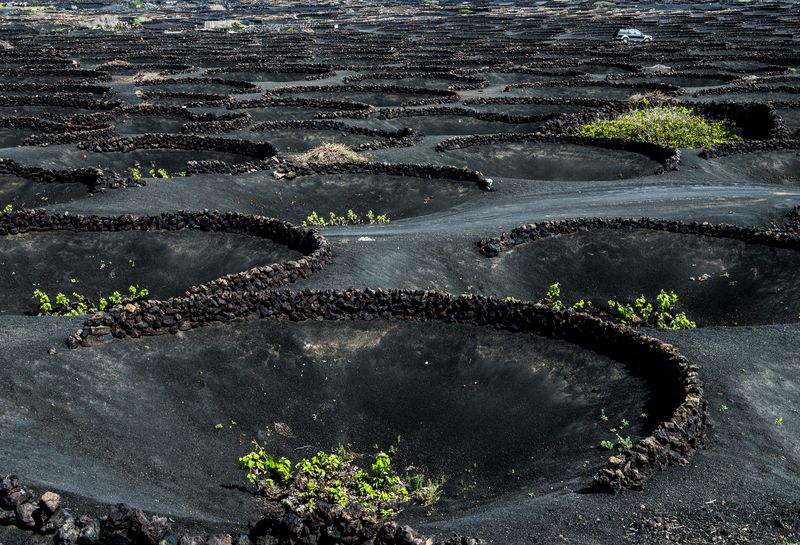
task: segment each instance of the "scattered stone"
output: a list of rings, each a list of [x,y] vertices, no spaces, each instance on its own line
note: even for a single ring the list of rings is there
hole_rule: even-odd
[[[60,495],[56,493],[48,491],[43,494],[41,498],[41,503],[47,510],[51,514],[55,513],[58,508],[59,508],[61,499]]]

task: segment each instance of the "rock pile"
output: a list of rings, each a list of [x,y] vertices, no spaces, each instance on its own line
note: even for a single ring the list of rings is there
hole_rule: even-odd
[[[10,524],[44,535],[51,535],[55,545],[337,545],[345,544],[360,545],[484,545],[484,541],[459,536],[435,542],[419,535],[407,526],[401,526],[394,522],[359,524],[338,505],[318,503],[314,513],[302,518],[288,511],[269,512],[245,534],[194,534],[178,532],[167,518],[156,516],[149,517],[139,509],[133,509],[124,504],[112,505],[105,516],[74,515],[64,507],[59,494],[49,491],[40,495],[20,484],[16,475],[0,477],[0,524]]]

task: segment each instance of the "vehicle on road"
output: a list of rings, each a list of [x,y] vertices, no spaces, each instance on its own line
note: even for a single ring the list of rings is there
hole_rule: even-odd
[[[652,41],[652,36],[644,34],[637,29],[632,29],[620,29],[614,37],[614,41],[621,41],[622,43],[639,42],[647,43]]]

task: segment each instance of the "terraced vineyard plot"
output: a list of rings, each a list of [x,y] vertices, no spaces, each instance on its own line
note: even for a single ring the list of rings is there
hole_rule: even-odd
[[[0,179],[0,202],[10,204],[22,208],[34,208],[59,203],[66,202],[84,197],[88,192],[88,188],[80,183],[49,184],[45,183],[39,183],[12,175],[3,175]]]
[[[764,0],[696,4],[677,0],[492,2],[272,3],[135,2],[64,3],[0,5],[0,333],[6,344],[0,362],[0,545],[520,545],[557,543],[650,545],[707,543],[789,545],[800,541],[798,415],[800,177],[800,18],[792,1]],[[638,44],[633,26],[651,39]]]

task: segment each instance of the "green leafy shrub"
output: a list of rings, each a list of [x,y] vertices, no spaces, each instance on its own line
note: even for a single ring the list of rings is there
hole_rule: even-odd
[[[695,322],[689,320],[684,312],[674,313],[674,307],[678,301],[678,296],[673,292],[667,293],[662,289],[656,297],[655,305],[647,300],[643,295],[636,299],[633,304],[622,304],[613,299],[608,301],[609,312],[612,316],[616,315],[622,324],[638,324],[670,330],[693,329],[697,327]]]
[[[561,298],[561,286],[559,282],[549,285],[546,295],[537,302],[547,305],[559,310],[565,308],[565,305]],[[582,299],[573,304],[572,308],[577,311],[586,312],[590,311],[593,307],[593,302]]]
[[[151,178],[161,178],[166,179],[170,178],[169,172],[162,168],[157,169],[154,167],[149,169],[149,174]]]
[[[667,293],[662,289],[656,297],[655,303],[648,301],[643,294],[631,303],[623,303],[612,299],[607,302],[608,306],[607,310],[608,316],[624,325],[641,325],[670,330],[693,329],[697,327],[696,323],[689,319],[684,312],[675,312],[674,308],[678,301],[678,296],[673,292]],[[546,294],[538,302],[552,307],[559,310],[564,309],[565,305],[561,298],[561,284],[557,282],[550,285]],[[596,308],[591,301],[581,299],[572,305],[572,309],[579,312],[605,316],[601,308]],[[513,301],[513,298],[506,298],[506,301]]]
[[[146,297],[149,295],[149,290],[145,288],[141,288],[137,285],[130,285],[128,288],[129,299],[138,299]]]
[[[164,168],[157,167],[156,165],[152,165],[147,172],[150,178],[169,179],[176,176],[184,177],[187,176],[187,171],[182,171],[171,174]],[[130,169],[132,179],[137,181],[142,179],[143,175],[142,172],[138,166],[135,166]]]
[[[13,212],[13,204],[9,203],[10,204],[5,205],[0,212],[1,213],[5,214]]]
[[[377,518],[386,518],[394,516],[402,505],[412,501],[424,505],[437,501],[441,494],[440,487],[444,480],[436,481],[427,480],[421,475],[400,477],[393,469],[390,456],[382,451],[376,454],[368,470],[358,467],[354,462],[356,455],[340,447],[338,451],[328,453],[320,451],[311,458],[304,458],[293,464],[288,458],[271,456],[258,444],[254,450],[239,459],[239,468],[247,472],[247,479],[257,486],[260,493],[269,501],[277,501],[299,513],[313,512],[316,502],[337,503],[343,507],[358,503],[368,515]]]
[[[577,132],[577,136],[632,139],[654,142],[680,148],[705,148],[718,144],[741,141],[741,137],[731,131],[724,121],[712,121],[695,114],[691,108],[676,106],[657,106],[648,108],[636,109],[612,119],[598,119],[579,128]]]

